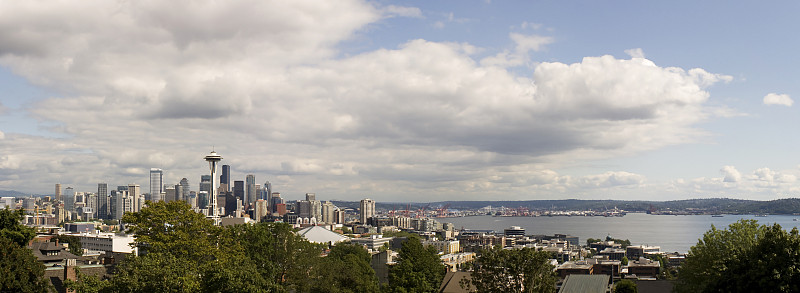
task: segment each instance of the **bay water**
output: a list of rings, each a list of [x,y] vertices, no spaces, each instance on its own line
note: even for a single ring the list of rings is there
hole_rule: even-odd
[[[721,217],[713,217],[709,215],[651,215],[643,213],[629,213],[623,217],[586,217],[582,216],[524,217],[507,217],[477,216],[450,218],[438,218],[437,221],[453,223],[456,229],[491,230],[500,232],[511,226],[519,226],[525,229],[527,235],[542,235],[565,234],[579,237],[582,244],[589,238],[598,238],[603,239],[607,236],[619,239],[629,239],[632,245],[646,245],[661,246],[661,251],[687,253],[691,246],[695,245],[705,232],[709,230],[712,224],[718,229],[727,228],[728,225],[741,219],[753,219],[758,220],[759,224],[780,224],[785,230],[789,230],[800,225],[800,216],[782,215],[773,215],[757,217],[753,215],[725,215]]]

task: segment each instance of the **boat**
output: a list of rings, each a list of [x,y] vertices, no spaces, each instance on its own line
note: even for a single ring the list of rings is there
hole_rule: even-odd
[[[713,217],[723,217],[723,215],[715,214],[713,215],[711,216]]]

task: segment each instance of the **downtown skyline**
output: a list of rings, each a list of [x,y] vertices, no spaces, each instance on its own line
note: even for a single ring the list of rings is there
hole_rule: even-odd
[[[797,54],[800,42],[790,37],[800,26],[792,14],[800,4],[792,2],[758,3],[735,2],[601,3],[583,0],[570,3],[475,1],[465,3],[398,1],[219,1],[68,2],[0,1],[0,169],[0,189],[51,195],[55,183],[91,192],[100,182],[147,185],[150,168],[164,169],[164,183],[174,184],[186,177],[194,187],[209,170],[203,158],[212,148],[225,158],[220,164],[230,165],[237,181],[255,173],[255,183],[268,182],[290,200],[311,192],[328,199],[425,202],[453,200],[618,199],[662,200],[721,197],[762,200],[800,196],[800,162],[794,155],[800,143],[795,126],[800,120],[794,100],[799,94]]]

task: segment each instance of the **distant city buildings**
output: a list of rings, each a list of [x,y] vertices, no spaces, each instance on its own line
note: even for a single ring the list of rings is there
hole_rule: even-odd
[[[152,201],[156,201],[163,200],[161,197],[161,193],[163,192],[163,170],[158,168],[150,168],[150,188],[149,193]]]
[[[362,224],[366,224],[369,218],[374,217],[375,215],[375,201],[371,199],[367,198],[366,199],[362,199],[360,203],[360,219]]]

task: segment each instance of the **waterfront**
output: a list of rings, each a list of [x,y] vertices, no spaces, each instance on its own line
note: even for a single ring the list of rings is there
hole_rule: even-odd
[[[438,221],[453,223],[457,229],[492,230],[501,232],[510,226],[519,226],[525,229],[527,235],[537,234],[552,235],[556,233],[578,236],[583,244],[589,238],[603,238],[609,235],[614,238],[629,239],[633,245],[643,244],[660,246],[662,251],[686,253],[713,224],[719,229],[725,228],[731,223],[743,218],[758,220],[760,224],[768,224],[777,223],[787,230],[797,227],[800,222],[794,220],[800,216],[782,215],[772,215],[764,217],[756,217],[752,215],[725,215],[721,217],[713,217],[709,215],[682,215],[678,216],[656,215],[650,215],[642,213],[630,213],[623,217],[569,217],[565,216],[543,217],[504,217],[478,216],[454,218],[442,218]]]

